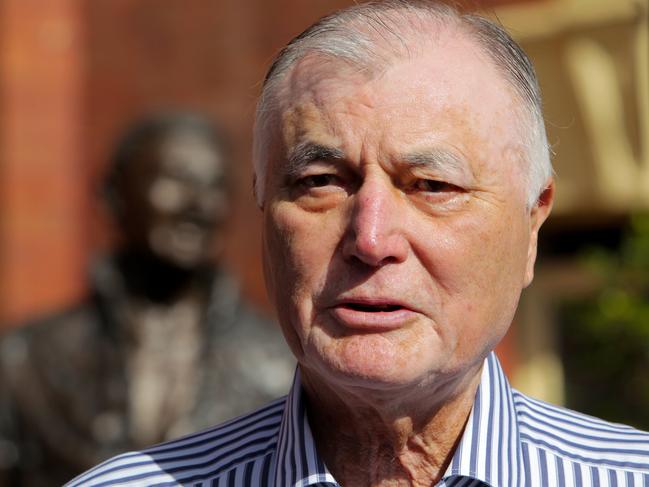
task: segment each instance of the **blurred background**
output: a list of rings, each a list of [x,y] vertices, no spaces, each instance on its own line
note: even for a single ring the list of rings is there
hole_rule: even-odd
[[[259,214],[251,194],[250,140],[253,113],[261,79],[274,53],[316,18],[353,2],[345,0],[0,0],[0,333],[81,300],[87,291],[86,267],[91,258],[115,245],[115,233],[96,195],[116,139],[134,119],[156,110],[197,110],[217,119],[230,136],[234,156],[233,177],[237,190],[223,259],[242,283],[244,294],[261,308],[272,314],[265,294],[260,263]],[[557,197],[554,213],[542,231],[535,283],[525,293],[514,325],[498,351],[515,386],[536,397],[649,429],[649,154],[649,2],[645,0],[481,0],[472,3],[500,20],[533,58],[542,84],[549,137],[556,155]]]

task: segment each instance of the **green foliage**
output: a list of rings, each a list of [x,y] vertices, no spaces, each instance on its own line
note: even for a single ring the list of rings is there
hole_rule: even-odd
[[[569,406],[607,419],[631,424],[649,430],[649,215],[639,215],[632,219],[631,230],[616,254],[601,248],[588,250],[583,258],[584,265],[601,283],[600,290],[591,298],[568,303],[563,307],[562,320],[563,353],[566,370],[567,401]]]

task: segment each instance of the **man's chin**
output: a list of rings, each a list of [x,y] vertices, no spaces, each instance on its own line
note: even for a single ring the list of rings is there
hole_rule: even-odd
[[[314,374],[318,376],[317,380],[344,389],[355,389],[371,391],[392,391],[415,386],[423,381],[428,380],[431,375],[437,375],[434,364],[427,364],[415,353],[409,354],[407,350],[398,350],[397,346],[388,342],[386,347],[385,337],[379,335],[371,336],[365,335],[357,339],[347,337],[344,344],[337,347],[339,352],[333,356],[321,356],[317,365],[304,367],[307,374]]]

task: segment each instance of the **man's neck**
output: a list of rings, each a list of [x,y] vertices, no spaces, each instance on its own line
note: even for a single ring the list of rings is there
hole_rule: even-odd
[[[309,376],[308,372],[303,371],[303,381],[307,396],[309,421],[319,453],[338,482],[346,487],[363,486],[426,486],[435,485],[445,473],[461,437],[472,407],[480,378],[481,366],[456,382],[430,392],[424,396],[406,398],[402,396],[392,402],[381,395],[374,396],[371,392],[335,391]]]

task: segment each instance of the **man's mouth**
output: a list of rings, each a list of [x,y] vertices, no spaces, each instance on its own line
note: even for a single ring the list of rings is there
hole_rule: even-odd
[[[389,312],[396,311],[403,308],[402,306],[394,304],[380,304],[376,305],[372,304],[356,303],[342,303],[341,306],[354,310],[358,311],[367,312]]]
[[[400,303],[386,300],[351,300],[349,301],[341,301],[330,309],[337,322],[346,328],[367,331],[386,331],[404,326],[412,320],[417,314],[414,310]]]

